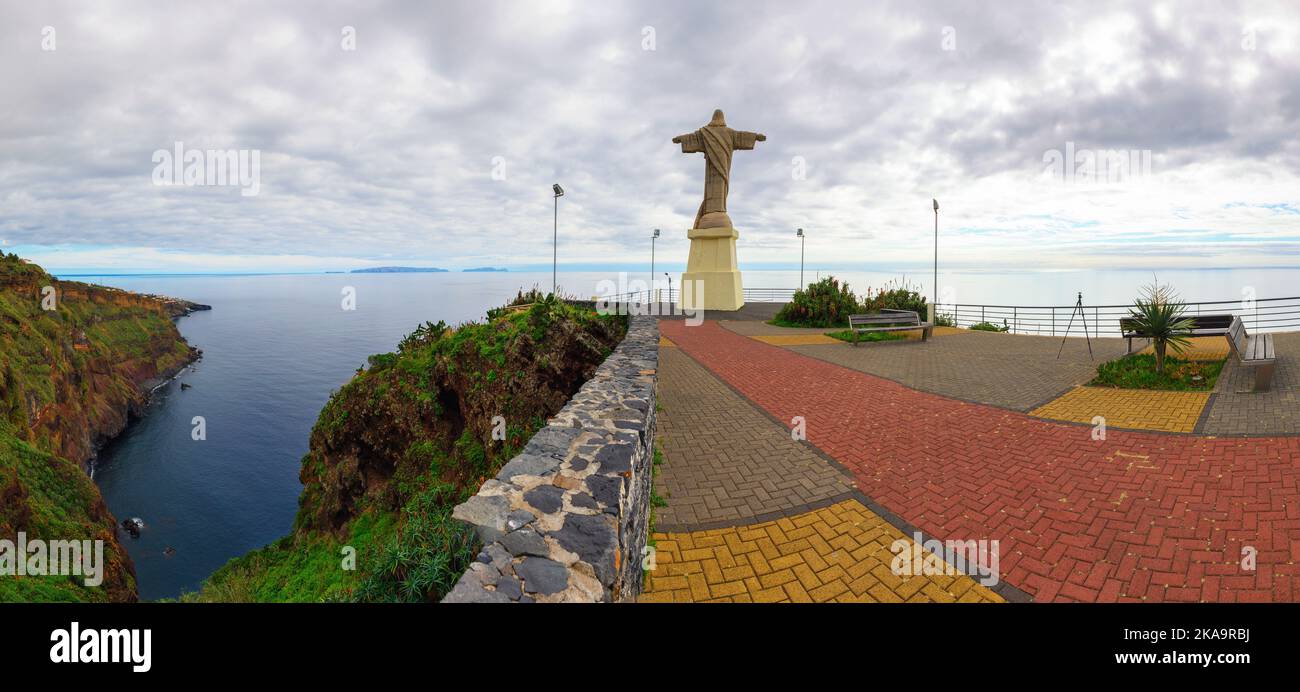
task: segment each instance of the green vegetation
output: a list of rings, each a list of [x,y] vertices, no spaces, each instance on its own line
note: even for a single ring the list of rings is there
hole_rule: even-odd
[[[918,286],[908,283],[906,279],[888,282],[879,290],[868,289],[861,301],[846,283],[842,283],[832,275],[795,292],[793,297],[769,323],[775,326],[821,328],[847,327],[850,314],[875,313],[887,309],[915,311],[924,320],[928,310],[926,298],[920,295]]]
[[[145,402],[147,385],[177,370],[194,357],[159,300],[113,289],[57,280],[17,256],[0,251],[0,538],[14,540],[18,532],[44,540],[104,540],[104,584],[88,588],[81,577],[46,577],[0,578],[0,601],[135,601],[135,577],[129,558],[116,539],[115,521],[81,464],[93,454],[92,440],[116,433],[126,423],[128,410]]]
[[[920,286],[910,283],[905,278],[900,280],[892,280],[886,283],[880,290],[873,292],[869,289],[862,301],[862,312],[872,313],[879,312],[885,309],[915,311],[922,320],[926,318],[928,311],[927,299],[919,293]]]
[[[13,542],[20,530],[30,538],[49,540],[104,540],[104,583],[98,587],[86,587],[81,576],[0,576],[0,602],[99,602],[113,600],[131,600],[135,593],[135,582],[125,552],[113,537],[115,523],[102,502],[97,488],[87,474],[75,463],[46,453],[19,439],[17,433],[8,422],[0,422],[0,537]]]
[[[661,449],[656,442],[653,448],[651,481],[650,500],[647,534],[647,545],[653,549],[656,544],[655,534],[657,519],[657,509],[668,506],[667,499],[659,495],[655,483],[659,475],[664,459]],[[649,576],[649,569],[643,569],[643,580]],[[657,411],[659,405],[656,403]]]
[[[1159,369],[1156,356],[1151,354],[1132,354],[1101,364],[1098,368],[1098,375],[1088,384],[1096,386],[1136,389],[1195,391],[1207,391],[1212,390],[1225,364],[1225,360],[1207,361],[1188,361],[1171,357],[1166,361],[1164,370]]]
[[[830,327],[846,326],[849,315],[861,312],[858,299],[847,283],[842,283],[831,275],[796,291],[791,301],[782,307],[771,323],[780,326],[825,328]]]
[[[525,292],[521,287],[516,296],[504,305],[500,307],[491,309],[487,311],[487,316],[490,321],[502,315],[514,311],[521,306],[527,306],[546,300],[547,294],[540,289],[535,283],[532,288]],[[560,296],[562,300],[565,296]]]
[[[1193,320],[1185,315],[1185,307],[1171,287],[1154,282],[1143,288],[1130,311],[1133,330],[1146,336],[1151,340],[1155,359],[1155,372],[1164,373],[1166,353],[1171,345],[1175,353],[1181,355],[1190,343],[1188,337],[1193,325]]]
[[[999,325],[985,321],[973,324],[967,328],[971,330],[995,332],[1009,332],[1009,327],[1004,320],[1003,324]]]
[[[396,352],[370,356],[367,366],[330,398],[319,417],[299,473],[304,486],[292,535],[232,561],[212,575],[199,592],[183,596],[181,601],[292,601],[435,602],[452,587],[479,549],[473,531],[451,517],[452,508],[470,496],[526,443],[590,376],[626,333],[626,316],[606,316],[534,290],[520,293],[508,306],[491,310],[487,321],[450,327],[443,322],[422,324],[401,341]]]
[[[843,330],[839,331],[826,333],[825,335],[839,340],[854,343],[866,343],[888,341],[904,340],[907,338],[904,332],[885,332],[881,331],[856,333],[850,330]]]

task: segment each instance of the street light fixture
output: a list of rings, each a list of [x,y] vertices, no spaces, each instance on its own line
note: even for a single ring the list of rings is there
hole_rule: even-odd
[[[660,236],[660,229],[657,228],[653,230],[652,241],[652,250],[651,273],[651,284],[650,288],[653,290],[655,256],[654,251],[655,240]]]
[[[666,272],[664,272],[665,277],[667,278],[669,294],[669,304],[672,305],[671,294],[671,276]]]
[[[936,305],[938,298],[937,273],[938,230],[938,216],[939,206],[936,199],[932,199],[933,208],[935,217],[934,236],[934,272],[933,295],[930,301],[930,306],[928,320],[933,323],[937,313]]]
[[[553,241],[553,282],[552,295],[555,296],[557,289],[557,277],[558,243],[558,198],[564,195],[564,189],[557,183],[553,184],[554,202]]]
[[[797,228],[797,237],[799,237],[801,241],[801,254],[800,277],[799,290],[803,290],[805,288],[804,283],[804,252],[805,236],[803,228]]]

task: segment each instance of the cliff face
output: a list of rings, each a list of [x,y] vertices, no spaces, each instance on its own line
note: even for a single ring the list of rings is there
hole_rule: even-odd
[[[79,579],[0,576],[0,600],[136,600],[133,567],[117,540],[115,522],[86,471],[100,445],[125,429],[131,415],[141,412],[153,387],[199,356],[178,333],[172,318],[202,306],[80,283],[55,280],[38,267],[10,255],[0,256],[0,419],[0,538],[13,540],[18,532],[48,540],[105,540],[106,571],[102,587],[85,588]]]
[[[494,310],[487,321],[453,328],[428,323],[403,340],[396,352],[371,356],[368,365],[329,400],[314,427],[300,473],[304,487],[293,534],[268,547],[235,560],[219,570],[191,600],[240,601],[317,601],[323,599],[367,601],[431,601],[448,591],[472,558],[476,542],[469,530],[451,518],[451,510],[520,449],[548,417],[557,413],[622,339],[628,325],[625,317],[597,315],[593,310],[546,298],[515,310]],[[356,558],[346,566],[349,547]]]

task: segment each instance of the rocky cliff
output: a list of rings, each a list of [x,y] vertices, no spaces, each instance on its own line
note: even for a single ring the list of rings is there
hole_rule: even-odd
[[[14,540],[18,533],[47,540],[105,540],[105,582],[96,589],[65,577],[0,577],[0,600],[136,600],[134,573],[129,558],[118,542],[115,521],[86,472],[100,446],[123,430],[132,416],[142,411],[153,388],[200,355],[183,340],[172,321],[175,317],[206,306],[53,278],[37,266],[0,252],[0,539]]]
[[[450,328],[444,324],[425,324],[403,340],[395,352],[371,356],[367,366],[330,398],[314,427],[299,475],[304,485],[294,532],[275,544],[235,560],[211,576],[201,592],[184,600],[229,601],[434,601],[449,592],[479,547],[472,531],[451,518],[452,507],[468,497],[522,447],[563,406],[622,340],[627,328],[627,317],[598,315],[593,309],[534,295],[520,295],[517,306],[490,311],[487,321]]]

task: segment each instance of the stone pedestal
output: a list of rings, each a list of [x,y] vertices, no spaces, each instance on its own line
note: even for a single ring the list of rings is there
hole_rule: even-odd
[[[693,228],[687,233],[691,243],[687,270],[682,276],[681,304],[684,308],[693,309],[732,311],[740,309],[744,304],[741,275],[737,268],[736,245],[737,232],[733,227]],[[689,282],[702,282],[697,285]]]

